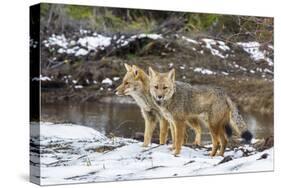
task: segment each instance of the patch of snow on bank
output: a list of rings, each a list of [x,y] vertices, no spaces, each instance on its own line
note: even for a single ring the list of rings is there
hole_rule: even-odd
[[[205,43],[205,47],[210,50],[210,51],[212,55],[217,56],[224,59],[225,58],[229,57],[228,56],[227,54],[225,55],[223,55],[219,50],[212,48],[215,46],[216,46],[222,50],[223,51],[227,51],[231,49],[226,45],[225,44],[225,43],[221,41],[217,41],[213,39],[203,38],[204,39],[200,39]]]
[[[51,38],[50,36],[47,42],[47,40],[43,41],[44,44],[47,48],[50,44],[51,46],[56,45],[63,48],[67,48],[68,44],[67,40],[63,34],[62,35],[58,35],[52,34]]]
[[[195,44],[199,44],[200,43],[195,40],[190,38],[188,38],[184,36],[182,36],[182,39],[186,40],[187,42]]]
[[[136,36],[138,37],[136,38],[140,38],[138,39],[143,38],[149,38],[154,40],[161,39],[163,38],[161,34],[140,34]]]
[[[76,53],[75,51],[75,56],[83,56],[88,54],[88,51],[82,48],[80,48]]]
[[[217,41],[219,45],[217,46],[224,51],[226,51],[230,50],[230,46],[229,48],[225,43],[226,42],[221,41]]]
[[[227,72],[222,71],[222,74],[227,76],[228,75],[230,74]]]
[[[273,76],[273,72],[270,70],[266,68],[265,67],[264,72],[267,73],[272,74]]]
[[[95,35],[97,36],[87,36],[83,38],[80,38],[78,41],[78,43],[82,46],[86,47],[89,50],[94,50],[94,52],[97,48],[102,47],[106,47],[110,45],[111,43],[111,38],[109,37],[104,36],[100,35]]]
[[[52,34],[48,39],[43,41],[44,46],[48,48],[55,46],[59,47],[56,51],[61,54],[65,53],[69,54],[73,54],[76,56],[82,56],[86,55],[92,51],[104,50],[106,47],[110,46],[113,42],[113,40],[116,41],[117,47],[121,47],[126,46],[131,42],[137,40],[135,39],[149,38],[153,40],[157,40],[163,38],[161,34],[149,33],[151,34],[143,34],[133,35],[127,39],[123,34],[118,40],[116,35],[112,36],[114,37],[106,36],[102,35],[95,32],[95,33],[91,34],[91,31],[87,30],[80,29],[80,31],[79,31],[82,36],[76,40],[68,38],[67,38],[62,34],[63,35],[58,35]]]
[[[74,88],[78,89],[82,89],[84,87],[81,85],[75,85]]]
[[[194,72],[198,72],[202,74],[213,75],[217,74],[216,73],[208,69],[200,68],[198,67],[194,69]]]
[[[256,61],[260,60],[264,60],[267,61],[269,66],[273,66],[273,62],[271,58],[266,57],[265,53],[266,53],[265,51],[261,51],[260,48],[261,47],[260,43],[253,41],[255,42],[238,42],[237,45],[241,46],[245,52],[248,52],[246,53],[250,54],[251,58]]]
[[[148,38],[154,40],[162,39],[163,38],[161,34],[152,34],[154,33],[148,34],[146,34],[142,33],[144,34],[133,35],[126,39],[125,40],[125,36],[123,35],[115,42],[118,44],[120,44],[120,46],[117,46],[119,47],[121,46],[122,47],[126,46],[131,42],[135,41],[137,39]]]
[[[110,78],[105,78],[104,81],[103,79],[101,83],[104,84],[112,85],[113,82],[112,81]]]
[[[113,80],[116,81],[120,80],[120,77],[113,77]]]
[[[51,81],[51,78],[47,76],[43,76],[41,74],[39,78],[37,77],[32,78],[32,81]]]

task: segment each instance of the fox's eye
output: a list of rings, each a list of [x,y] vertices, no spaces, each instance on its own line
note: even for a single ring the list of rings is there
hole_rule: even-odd
[[[130,83],[128,82],[123,83],[126,85],[127,85]]]
[[[157,84],[155,87],[154,85],[155,89],[159,89],[158,88]]]
[[[164,86],[163,89],[166,90],[167,88],[168,87]]]

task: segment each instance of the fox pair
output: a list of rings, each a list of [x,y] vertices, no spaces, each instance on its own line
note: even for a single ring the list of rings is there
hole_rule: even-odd
[[[179,155],[184,141],[186,126],[191,127],[195,132],[195,139],[194,144],[201,145],[201,126],[205,125],[209,129],[212,140],[212,150],[210,156],[220,155],[223,156],[228,140],[227,131],[230,127],[234,134],[240,136],[248,142],[252,139],[252,135],[247,129],[246,125],[238,111],[235,105],[222,89],[208,86],[195,86],[182,82],[175,81],[175,70],[173,69],[166,73],[160,73],[149,67],[149,75],[146,74],[144,70],[134,65],[124,64],[127,72],[123,79],[122,84],[116,88],[116,94],[120,96],[124,95],[128,95],[132,97],[140,108],[143,117],[145,121],[145,129],[143,146],[145,147],[150,144],[153,132],[158,122],[160,126],[160,144],[165,144],[167,140],[168,130],[170,127],[171,132],[174,154]]]

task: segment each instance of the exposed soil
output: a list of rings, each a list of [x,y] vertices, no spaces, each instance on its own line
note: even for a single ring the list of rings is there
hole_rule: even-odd
[[[74,56],[52,52],[42,44],[42,68],[41,75],[48,76],[53,80],[41,82],[42,88],[42,103],[53,103],[67,101],[78,103],[88,101],[105,101],[101,98],[114,96],[114,89],[120,84],[125,73],[124,63],[133,64],[137,65],[145,70],[150,66],[160,71],[167,71],[173,67],[176,69],[176,79],[193,84],[205,84],[223,87],[235,102],[236,102],[240,108],[267,114],[273,114],[273,74],[255,71],[255,73],[250,72],[253,70],[262,69],[268,69],[273,72],[273,67],[270,67],[265,60],[253,61],[248,54],[236,46],[231,44],[226,44],[232,48],[232,53],[226,58],[221,58],[212,54],[208,49],[202,47],[202,42],[195,44],[188,43],[176,38],[166,38],[162,40],[155,40],[143,39],[124,47],[115,50],[110,46],[104,50],[86,55],[78,58]],[[203,74],[193,70],[198,67],[213,71],[216,74]],[[121,78],[118,80],[114,80],[111,85],[102,83],[105,78],[115,78],[113,77]],[[74,87],[81,84],[80,88]],[[202,40],[198,37],[197,41]],[[238,67],[244,67],[244,70]],[[55,56],[55,63],[53,60]]]

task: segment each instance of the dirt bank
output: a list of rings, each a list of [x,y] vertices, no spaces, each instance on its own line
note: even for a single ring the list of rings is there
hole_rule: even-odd
[[[75,102],[79,103],[87,101],[111,101],[103,99],[114,96],[114,89],[120,84],[125,73],[124,63],[135,64],[146,70],[151,66],[160,71],[167,71],[172,68],[176,68],[176,79],[193,84],[204,84],[218,86],[222,87],[238,105],[241,109],[254,111],[267,114],[273,114],[273,63],[271,59],[273,55],[273,50],[271,45],[264,49],[252,45],[257,43],[238,43],[234,44],[208,38],[201,36],[193,39],[182,36],[141,35],[135,36],[113,36],[110,44],[93,49],[93,45],[89,47],[89,43],[81,43],[87,36],[81,35],[74,38],[66,38],[63,36],[52,36],[52,41],[46,36],[41,45],[42,51],[42,64],[41,77],[42,90],[41,94],[42,98],[42,103],[53,103],[67,101]],[[96,34],[96,39],[108,40],[108,38],[102,37]],[[75,39],[81,42],[75,46]],[[118,42],[118,37],[122,38],[123,42]],[[63,47],[59,46],[64,42]],[[84,54],[77,55],[78,52]],[[68,47],[71,43],[72,47]],[[252,48],[249,52],[248,48]]]

